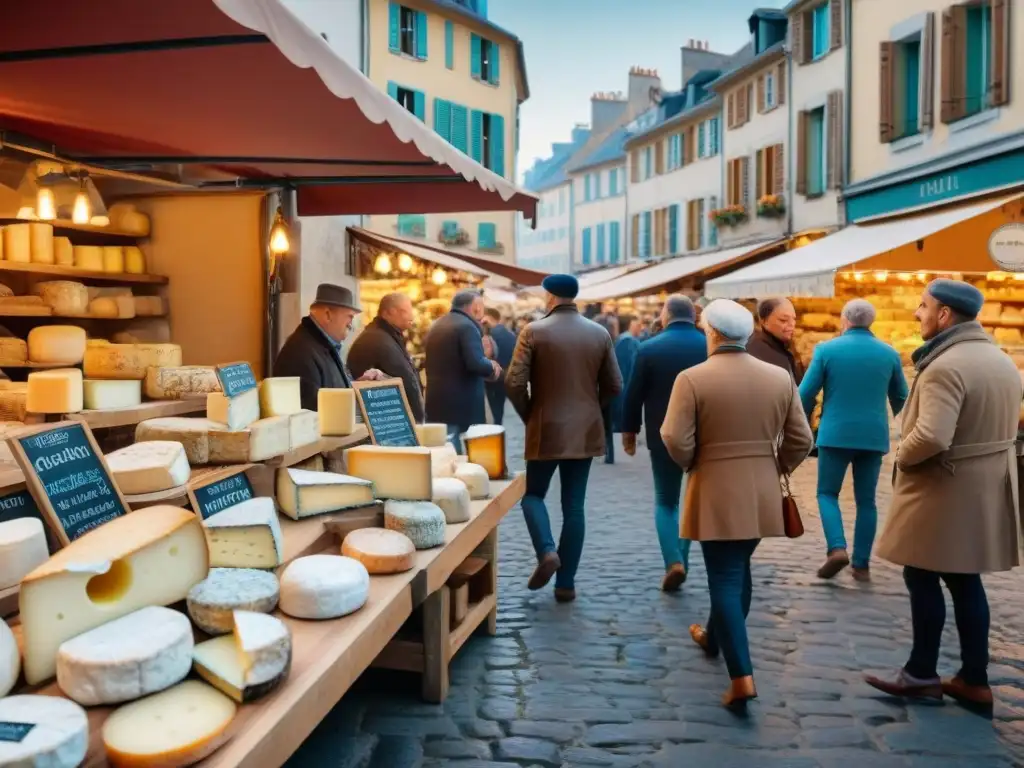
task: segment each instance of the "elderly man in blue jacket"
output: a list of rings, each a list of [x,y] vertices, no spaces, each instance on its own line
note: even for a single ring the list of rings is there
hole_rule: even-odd
[[[666,300],[661,316],[663,330],[640,345],[625,395],[622,415],[623,447],[628,455],[635,455],[636,439],[642,423],[646,423],[646,437],[651,456],[655,494],[655,514],[656,528],[665,568],[661,589],[667,592],[679,591],[686,579],[690,541],[680,538],[680,505],[684,476],[682,468],[670,457],[662,441],[660,432],[674,384],[680,372],[707,360],[707,343],[705,335],[695,326],[695,309],[689,298],[674,294]]]
[[[818,456],[818,476],[817,499],[826,542],[827,558],[817,573],[820,578],[832,578],[851,563],[838,499],[848,468],[852,465],[856,514],[852,561],[854,578],[861,581],[870,580],[869,562],[877,526],[876,490],[883,458],[890,448],[890,432],[886,403],[897,416],[908,398],[908,389],[899,354],[890,346],[875,337],[870,329],[876,315],[873,305],[861,298],[846,303],[841,315],[842,335],[817,346],[799,388],[802,404],[809,418],[815,406],[819,392],[823,392],[823,405],[817,438]]]

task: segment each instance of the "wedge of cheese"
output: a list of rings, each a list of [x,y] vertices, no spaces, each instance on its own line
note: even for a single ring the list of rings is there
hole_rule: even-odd
[[[19,605],[24,644],[24,669],[27,682],[33,686],[55,675],[57,651],[63,642],[107,622],[151,605],[167,605],[185,599],[191,587],[206,578],[209,570],[209,554],[204,530],[198,517],[188,510],[169,506],[153,506],[115,519],[87,533],[59,551],[22,580]]]
[[[342,388],[323,388],[318,391],[318,412],[320,416],[321,433],[325,436],[347,436],[354,432],[356,424],[356,413],[355,394],[353,390]]]
[[[286,416],[302,410],[301,400],[300,377],[271,377],[261,380],[259,389],[262,417]]]
[[[317,412],[308,410],[300,410],[289,415],[289,450],[293,450],[299,447],[313,443],[319,440],[321,436],[319,416]]]
[[[238,703],[246,703],[262,697],[278,686],[287,676],[291,665],[292,653],[291,634],[286,625],[274,616],[256,612],[234,611],[233,616],[233,634],[215,638],[197,645],[193,652],[195,671],[204,679]]]
[[[125,495],[138,495],[167,490],[184,485],[189,479],[191,470],[184,447],[180,442],[166,441],[146,441],[135,443],[106,455],[105,459],[115,482]]]
[[[363,506],[373,503],[374,499],[373,483],[368,480],[347,475],[318,471],[312,471],[293,468],[281,468],[277,474],[277,501],[284,513],[295,520],[320,514]]]
[[[0,700],[14,688],[20,673],[20,653],[13,633],[5,621],[0,621]]]
[[[142,393],[141,382],[134,380],[96,380],[88,379],[83,381],[84,407],[91,410],[109,410],[123,408],[137,407],[142,401]]]
[[[349,449],[344,453],[348,473],[373,482],[376,497],[380,499],[429,500],[432,496],[432,455],[430,449],[419,447],[395,447],[360,445]]]
[[[230,464],[256,462],[288,453],[290,442],[290,419],[286,416],[261,419],[253,423],[247,429],[236,431],[227,431],[225,427],[218,431],[210,431],[207,436],[208,450],[208,462],[215,464]]]
[[[247,568],[268,569],[277,567],[283,563],[283,538],[273,498],[257,497],[232,506],[204,520],[209,546],[211,568]]]
[[[259,394],[256,389],[252,389],[230,398],[219,391],[207,393],[207,419],[226,425],[228,430],[234,431],[244,429],[260,418],[260,407]]]

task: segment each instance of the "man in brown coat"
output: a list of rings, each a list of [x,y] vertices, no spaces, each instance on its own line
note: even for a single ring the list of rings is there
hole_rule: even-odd
[[[929,283],[916,314],[926,343],[912,355],[917,373],[905,408],[894,476],[892,507],[877,550],[880,557],[903,567],[911,604],[913,647],[908,662],[891,680],[868,676],[867,683],[891,695],[941,700],[943,693],[969,706],[991,708],[993,701],[987,677],[990,612],[980,574],[1010,570],[1020,564],[1016,466],[1014,446],[1022,397],[1021,378],[1010,358],[995,345],[975,319],[984,303],[982,293],[967,283],[942,279]],[[951,680],[939,681],[937,667],[946,612],[942,581],[951,592],[961,649],[961,668]]]
[[[526,490],[521,504],[539,564],[527,585],[532,590],[542,589],[556,573],[555,596],[560,603],[575,600],[575,576],[582,553],[585,529],[584,504],[592,458],[605,455],[605,433],[602,411],[624,387],[610,336],[604,328],[580,315],[574,303],[579,288],[576,278],[570,275],[549,275],[541,284],[548,294],[547,315],[522,329],[506,379],[507,396],[526,425]],[[556,469],[560,477],[563,524],[557,549],[554,541],[545,498]]]

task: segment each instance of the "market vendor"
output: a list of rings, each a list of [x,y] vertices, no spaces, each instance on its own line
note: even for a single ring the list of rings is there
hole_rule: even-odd
[[[350,388],[353,379],[341,357],[341,348],[351,329],[354,317],[362,311],[356,304],[351,289],[331,284],[320,284],[308,314],[283,345],[274,364],[273,372],[276,377],[299,377],[301,381],[301,404],[304,409],[316,411],[318,407],[318,393],[321,388]],[[378,380],[386,377],[380,370],[372,368],[365,371],[357,380]]]

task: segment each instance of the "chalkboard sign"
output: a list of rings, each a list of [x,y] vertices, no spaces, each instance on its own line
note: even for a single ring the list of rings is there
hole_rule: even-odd
[[[41,512],[32,496],[28,490],[23,489],[0,496],[0,523],[21,518],[32,517],[39,519],[43,523],[46,532],[48,549],[51,555],[62,546],[53,533],[50,525]]]
[[[414,426],[415,422],[412,416],[402,380],[398,378],[377,381],[353,382],[353,388],[356,394],[360,412],[367,427],[372,444],[381,446],[404,447],[414,447],[420,445]]]
[[[26,429],[8,438],[8,443],[17,462],[23,471],[29,491],[61,544],[65,545],[104,523],[128,513],[129,507],[113,480],[100,450],[88,426],[78,422],[65,421]]]
[[[0,721],[0,741],[7,742],[18,743],[22,742],[25,738],[34,728],[36,724],[30,723]]]
[[[206,519],[219,512],[244,501],[254,498],[256,494],[244,468],[227,475],[217,474],[203,484],[188,488],[193,511],[199,514],[201,518]]]
[[[258,385],[250,365],[246,362],[239,362],[217,366],[216,373],[225,396],[231,398],[253,389]]]

